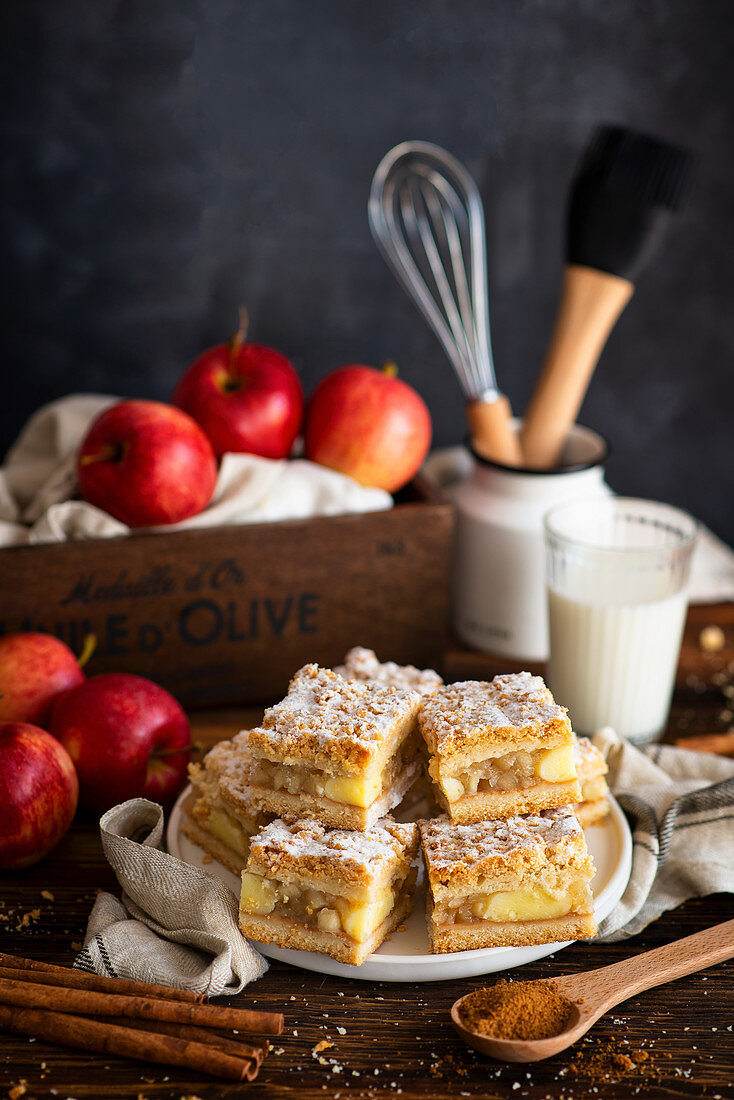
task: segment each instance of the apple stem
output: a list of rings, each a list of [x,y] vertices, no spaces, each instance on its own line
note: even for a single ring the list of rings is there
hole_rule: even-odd
[[[249,315],[247,309],[244,305],[240,305],[238,311],[239,321],[239,325],[238,329],[230,339],[229,348],[229,357],[228,368],[231,370],[238,353],[246,338],[249,326]]]
[[[83,642],[83,646],[81,654],[78,659],[78,664],[82,669],[86,665],[92,656],[97,646],[97,636],[91,633],[85,636]]]
[[[195,752],[201,750],[201,744],[192,741],[189,745],[173,749],[154,750],[151,757],[160,758],[167,757],[184,753]]]
[[[390,360],[384,362],[381,369],[383,374],[389,377],[398,377],[398,368],[395,362]]]
[[[112,460],[119,461],[122,456],[122,449],[119,445],[109,444],[103,444],[98,451],[84,454],[79,457],[79,466],[86,466],[96,462]]]

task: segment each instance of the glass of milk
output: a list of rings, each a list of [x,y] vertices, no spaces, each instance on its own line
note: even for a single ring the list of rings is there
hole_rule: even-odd
[[[567,707],[575,731],[588,734],[608,724],[637,744],[652,741],[664,730],[669,709],[687,606],[687,586],[698,525],[688,514],[664,504],[627,498],[610,497],[574,501],[554,507],[545,517],[546,562],[550,635],[549,683],[557,702]]]

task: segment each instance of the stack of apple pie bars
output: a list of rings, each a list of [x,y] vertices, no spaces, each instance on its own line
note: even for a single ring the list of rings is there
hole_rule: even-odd
[[[416,873],[412,867],[420,840],[415,822],[399,823],[388,816],[422,774],[421,739],[417,721],[422,695],[406,685],[422,681],[420,670],[383,666],[375,661],[367,666],[377,675],[364,679],[362,667],[342,674],[310,664],[297,671],[283,700],[266,711],[261,725],[212,750],[191,777],[198,796],[185,827],[188,836],[231,869],[233,855],[243,865],[239,924],[244,934],[262,942],[327,953],[344,962],[360,964],[408,914],[412,906]],[[441,682],[435,673],[425,674],[437,686]],[[346,658],[374,656],[364,651]]]
[[[599,821],[605,806],[604,761],[588,742],[576,743],[565,710],[557,705],[541,679],[525,673],[445,686],[436,672],[379,662],[372,651],[357,646],[334,671],[309,664],[296,673],[283,700],[266,711],[261,725],[217,746],[190,773],[196,797],[183,828],[188,836],[224,865],[241,874],[240,929],[255,941],[325,953],[358,966],[411,912],[416,877],[415,857],[421,840],[427,870],[427,920],[432,951],[443,952],[493,946],[556,942],[595,934],[590,883],[594,870],[574,808]]]
[[[557,705],[541,678],[523,672],[495,677],[491,682],[468,681],[442,687],[424,700],[419,724],[429,751],[429,772],[446,815],[420,824],[428,881],[427,920],[432,951],[447,952],[499,946],[517,946],[583,938],[596,934],[590,883],[595,871],[574,806],[583,799],[576,768],[575,738],[565,709]]]

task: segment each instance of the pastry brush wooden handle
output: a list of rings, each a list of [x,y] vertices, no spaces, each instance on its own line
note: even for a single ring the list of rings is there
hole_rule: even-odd
[[[566,267],[562,293],[555,325],[541,373],[532,395],[521,433],[521,444],[526,466],[537,468],[549,468],[557,465],[569,430],[576,419],[598,359],[611,330],[634,291],[634,285],[629,280],[588,267],[571,264]]]
[[[519,437],[513,421],[510,405],[506,396],[500,394],[492,401],[479,399],[468,403],[466,409],[473,447],[483,457],[508,466],[519,466],[523,464],[523,458]]]

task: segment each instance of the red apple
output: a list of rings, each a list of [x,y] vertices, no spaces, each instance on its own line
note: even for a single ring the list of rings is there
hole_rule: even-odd
[[[0,869],[13,870],[28,866],[38,861],[52,849],[68,831],[76,810],[78,795],[78,781],[72,761],[63,746],[47,732],[32,724],[16,722],[5,722],[0,725]]]
[[[281,353],[269,347],[244,342],[247,324],[245,311],[241,311],[241,327],[230,342],[213,347],[197,358],[178,383],[173,396],[173,403],[183,409],[199,423],[209,438],[218,457],[229,452],[246,452],[274,459],[287,457],[301,426],[304,406],[302,387],[293,366]]]
[[[83,498],[131,527],[140,527],[177,523],[199,513],[210,501],[217,479],[217,464],[211,445],[199,425],[183,411],[163,403],[144,400],[121,401],[101,413],[92,424],[81,446],[77,464],[77,476]]]
[[[29,632],[0,636],[0,721],[26,722],[45,725],[50,713],[52,703],[58,694],[84,681],[85,677],[74,653],[60,640],[49,634]]]
[[[431,418],[425,402],[414,389],[396,377],[393,368],[380,371],[365,365],[349,365],[334,371],[320,382],[309,401],[306,420],[305,447],[307,458],[351,476],[364,485],[380,487],[393,493],[413,477],[426,457],[431,442]]]
[[[170,802],[184,783],[190,758],[190,726],[183,709],[171,695],[155,683],[135,675],[120,673],[99,674],[59,697],[52,710],[50,731],[64,746],[74,763],[79,779],[81,805],[99,812],[133,797],[142,796],[161,802]]]

